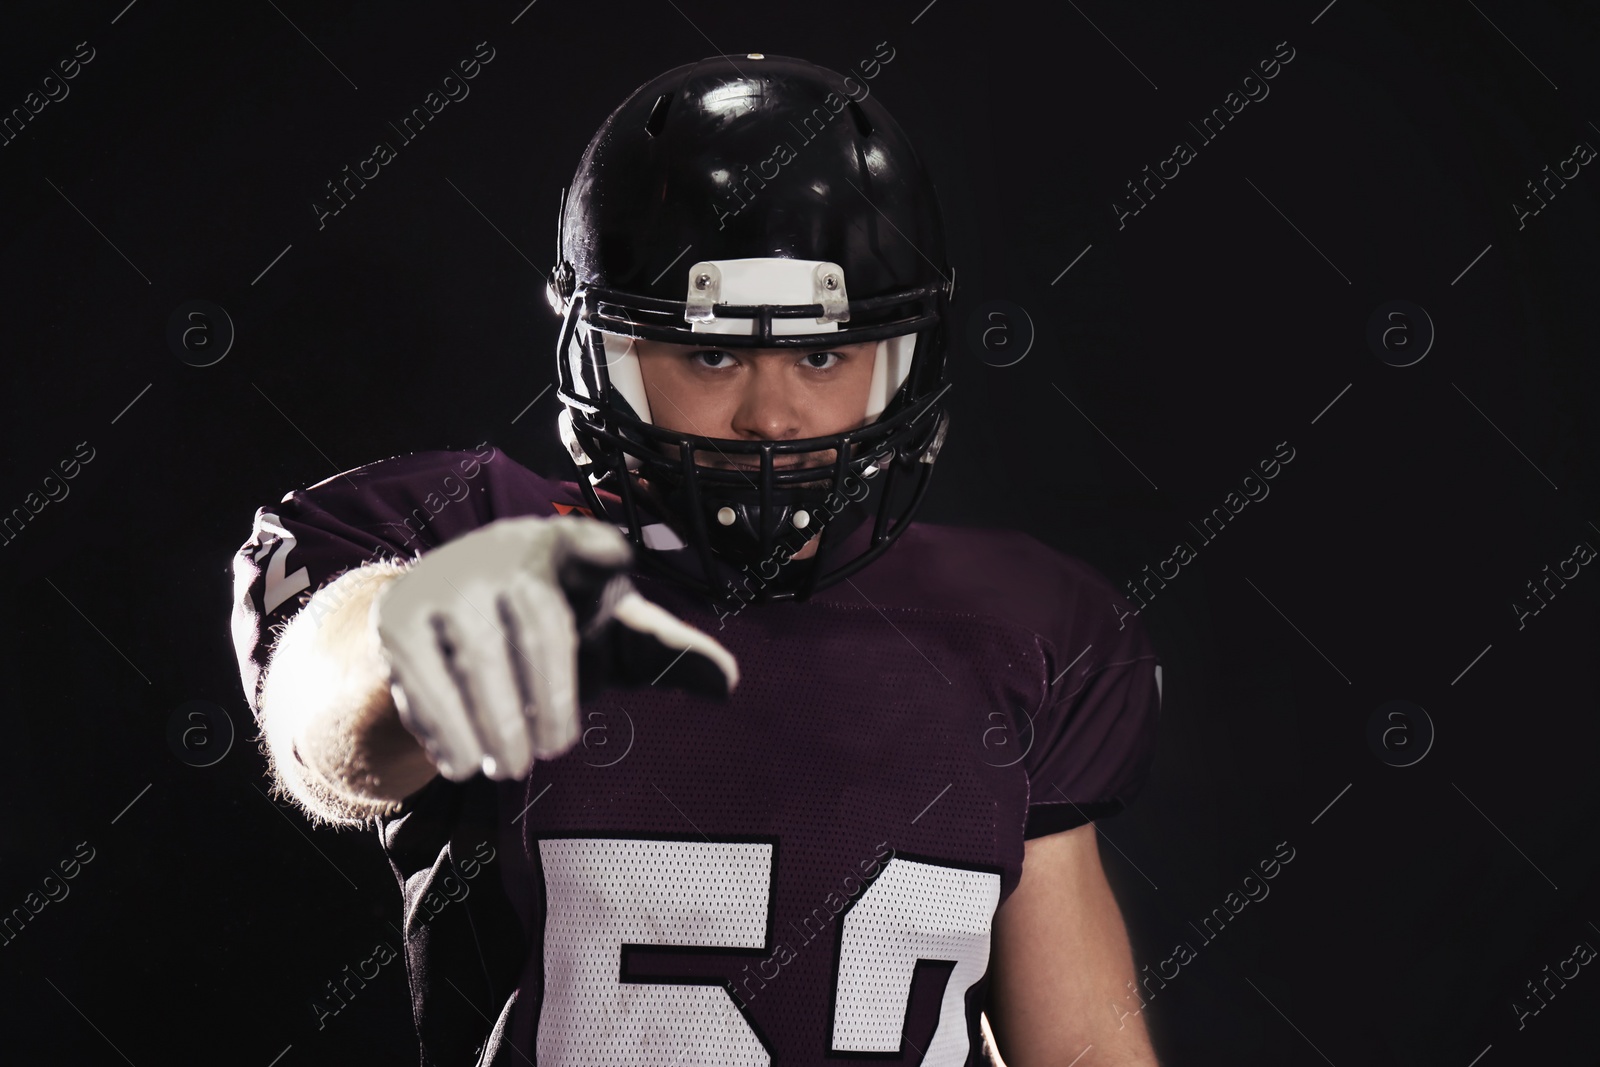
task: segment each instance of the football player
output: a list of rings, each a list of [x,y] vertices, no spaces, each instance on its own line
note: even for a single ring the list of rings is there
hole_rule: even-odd
[[[870,1058],[950,1067],[983,1062],[982,1014],[1010,1067],[1069,1064],[1154,1064],[1142,1020],[1122,1009],[1136,978],[1121,917],[1100,865],[1093,821],[1121,811],[1148,773],[1160,696],[1157,657],[1127,604],[1095,570],[1020,533],[913,522],[947,431],[945,343],[955,285],[932,181],[901,127],[857,82],[797,58],[716,56],[650,80],[609,115],[587,148],[563,202],[549,298],[558,311],[559,432],[577,468],[572,483],[539,476],[493,448],[403,455],[345,472],[261,510],[235,564],[234,641],[277,786],[319,823],[376,827],[399,882],[413,1008],[425,1063],[812,1065]]]

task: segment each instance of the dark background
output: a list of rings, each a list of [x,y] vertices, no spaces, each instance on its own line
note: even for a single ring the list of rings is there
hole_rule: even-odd
[[[553,431],[553,315],[543,299],[560,193],[597,124],[636,86],[668,67],[720,52],[799,55],[845,72],[887,40],[895,55],[870,84],[924,152],[939,184],[960,284],[950,357],[955,417],[924,519],[1019,527],[1091,562],[1120,586],[1187,538],[1200,552],[1142,613],[1166,665],[1161,754],[1134,809],[1103,824],[1103,854],[1143,966],[1187,940],[1199,953],[1144,1009],[1164,1064],[1593,1064],[1600,977],[1587,967],[1519,1029],[1512,1002],[1583,940],[1600,947],[1596,885],[1595,566],[1588,566],[1520,629],[1512,603],[1581,541],[1598,546],[1595,329],[1599,171],[1589,164],[1520,229],[1510,204],[1581,140],[1596,146],[1598,9],[1572,2],[1043,4],[946,0],[867,5],[660,3],[222,4],[10,4],[0,16],[0,110],[15,107],[83,40],[96,56],[0,155],[0,299],[6,367],[0,514],[18,506],[85,440],[95,457],[0,553],[6,687],[0,911],[15,909],[83,841],[96,857],[0,953],[6,1052],[81,1064],[411,1062],[415,1046],[399,961],[319,1030],[309,1004],[325,983],[395,938],[400,893],[372,835],[317,830],[269,799],[228,636],[229,562],[258,506],[347,468],[402,452],[492,442],[537,471],[565,474]],[[312,203],[483,40],[496,52],[471,87],[319,231]],[[1368,317],[1392,299],[1424,307],[1438,336],[1420,363],[1391,367],[1367,342]],[[1390,767],[1367,742],[1368,719],[1393,698],[1424,707],[1437,734],[1421,763]],[[191,367],[166,340],[169,318],[194,298],[223,306],[237,334],[224,360]],[[1283,40],[1296,55],[1211,145],[1188,131]],[[1211,545],[1189,530],[1286,440],[1296,457]],[[1193,930],[1282,841],[1296,857],[1212,944]],[[1183,138],[1199,155],[1120,231],[1110,204]],[[196,699],[222,707],[236,729],[170,740]],[[1026,354],[1023,318],[987,319],[993,299],[1021,307],[1038,332]],[[986,354],[966,340],[971,322],[1003,325]],[[1392,741],[1404,753],[1426,748],[1415,716]]]

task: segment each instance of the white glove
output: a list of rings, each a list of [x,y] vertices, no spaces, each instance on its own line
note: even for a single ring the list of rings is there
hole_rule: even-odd
[[[673,672],[701,691],[730,693],[739,678],[734,658],[719,642],[639,595],[626,575],[632,548],[615,527],[583,516],[530,517],[500,519],[429,551],[404,574],[386,585],[374,599],[370,618],[390,673],[391,691],[401,720],[445,777],[462,782],[480,770],[493,779],[521,778],[537,759],[551,759],[569,750],[579,738],[580,645],[584,651],[582,676],[588,689],[607,684],[643,684],[682,659],[691,670]]]

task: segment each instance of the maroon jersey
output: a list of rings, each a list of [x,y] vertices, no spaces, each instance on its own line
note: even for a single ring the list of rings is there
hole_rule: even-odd
[[[1019,881],[1025,840],[1117,813],[1140,787],[1152,756],[1160,696],[1157,658],[1125,599],[1097,571],[1020,533],[913,523],[885,556],[805,602],[714,603],[644,572],[633,575],[642,594],[721,641],[738,660],[741,683],[726,701],[673,688],[671,666],[655,683],[582,701],[583,742],[516,782],[435,780],[377,823],[404,896],[408,968],[424,1062],[654,1065],[819,1064],[856,1057],[950,1066],[979,1063],[978,1017],[987,992],[992,918]],[[501,517],[586,512],[575,486],[542,478],[487,446],[476,452],[428,452],[388,459],[334,477],[257,512],[254,533],[235,559],[234,634],[245,691],[255,706],[275,631],[320,588],[349,568],[383,557],[412,557]],[[665,524],[646,531],[663,552],[680,543]]]

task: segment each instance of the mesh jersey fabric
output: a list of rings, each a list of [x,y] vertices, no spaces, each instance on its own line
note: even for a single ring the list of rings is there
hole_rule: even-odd
[[[633,576],[642,594],[722,642],[739,661],[741,684],[726,702],[672,688],[671,668],[654,684],[584,700],[580,744],[516,782],[434,780],[376,825],[403,894],[407,966],[423,1064],[820,1064],[856,1054],[943,1065],[981,1063],[978,1018],[987,993],[991,918],[1020,880],[1024,840],[1115,814],[1140,790],[1152,759],[1160,702],[1158,658],[1127,601],[1089,565],[1015,532],[913,523],[884,556],[808,601],[717,605],[642,571]],[[258,510],[251,536],[235,557],[233,630],[243,686],[255,712],[276,632],[320,588],[351,568],[377,559],[413,557],[500,517],[586,512],[575,485],[542,478],[487,444],[475,451],[410,453],[351,470]],[[459,903],[446,891],[467,857],[492,855]]]

